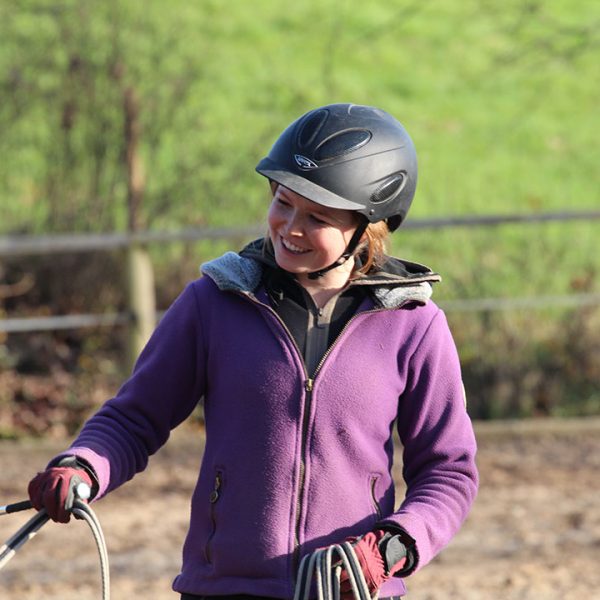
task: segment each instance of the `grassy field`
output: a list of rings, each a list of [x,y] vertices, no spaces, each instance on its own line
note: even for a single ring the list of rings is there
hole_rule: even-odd
[[[426,3],[395,0],[364,3],[304,0],[292,3],[270,0],[198,3],[114,2],[94,7],[67,0],[50,4],[37,0],[16,7],[0,6],[2,46],[0,83],[7,99],[0,110],[3,159],[0,169],[0,233],[115,230],[125,227],[126,211],[122,98],[124,88],[132,88],[138,96],[141,132],[140,153],[146,168],[146,191],[141,211],[143,225],[157,230],[203,224],[223,226],[262,221],[266,198],[264,182],[252,169],[285,125],[311,107],[341,100],[382,106],[403,121],[416,141],[420,162],[420,186],[411,217],[585,209],[598,207],[600,153],[592,121],[600,88],[596,73],[597,28],[600,10],[594,1],[559,0],[552,2],[434,1]],[[458,295],[452,281],[470,272],[469,291],[486,293],[548,291],[547,273],[552,270],[552,292],[563,293],[575,278],[599,268],[596,225],[582,224],[517,226],[481,231],[420,232],[398,237],[393,250],[430,264],[449,275],[448,296]]]
[[[65,0],[33,0],[15,5],[0,2],[0,130],[0,234],[124,231],[128,216],[124,101],[135,98],[140,138],[135,151],[144,168],[144,195],[139,211],[140,227],[157,230],[201,226],[232,226],[263,222],[268,190],[253,168],[286,124],[312,107],[332,102],[367,103],[386,109],[404,123],[417,144],[420,169],[419,187],[409,218],[586,210],[598,208],[600,148],[594,123],[600,89],[597,67],[599,4],[594,0],[517,1],[467,0],[463,2],[396,0],[353,1],[206,0],[202,3],[118,0],[97,4]],[[433,296],[441,303],[463,298],[555,296],[597,292],[600,263],[599,221],[578,221],[488,228],[399,231],[392,241],[392,253],[429,265],[445,277]],[[588,332],[600,318],[596,309],[544,309],[500,314],[450,314],[463,356],[510,364],[502,376],[537,387],[543,372],[554,369],[569,377],[575,340],[586,339],[588,361],[598,354],[599,339]],[[161,297],[166,305],[200,262],[244,240],[151,248]],[[600,402],[588,389],[598,372],[584,368],[586,384],[568,395]],[[472,381],[478,394],[491,374],[484,368]],[[541,364],[534,374],[523,372],[522,363]],[[28,264],[6,272],[18,274],[32,267]],[[97,273],[104,286],[120,286]]]

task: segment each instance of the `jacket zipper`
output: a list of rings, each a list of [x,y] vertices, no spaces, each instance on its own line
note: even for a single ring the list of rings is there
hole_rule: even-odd
[[[206,561],[211,564],[211,543],[216,533],[217,528],[216,515],[216,504],[220,497],[222,484],[223,480],[222,475],[222,471],[217,471],[215,476],[214,487],[209,497],[210,509],[210,517],[212,526],[212,530],[207,541],[205,548]]]
[[[300,526],[304,499],[303,495],[306,473],[306,449],[308,438],[309,419],[312,400],[312,393],[314,386],[314,382],[320,369],[335,346],[353,321],[359,316],[389,310],[396,310],[402,307],[408,300],[393,308],[389,309],[379,307],[374,309],[363,311],[352,316],[346,323],[334,341],[324,354],[316,367],[312,379],[308,374],[301,351],[289,329],[284,322],[274,310],[251,293],[241,291],[241,295],[269,311],[281,325],[291,341],[301,359],[305,376],[304,387],[306,393],[304,410],[301,428],[301,450],[298,489],[298,498],[296,507],[293,560],[293,578],[294,582],[299,567],[300,559]]]
[[[304,375],[305,402],[301,427],[301,444],[298,489],[298,495],[296,505],[294,536],[293,565],[293,575],[294,582],[299,565],[300,553],[300,541],[299,537],[303,500],[303,492],[305,480],[306,462],[305,454],[308,435],[309,418],[312,398],[312,391],[314,384],[314,379],[309,376],[301,351],[296,342],[291,332],[285,323],[276,312],[270,306],[259,300],[256,296],[251,293],[242,291],[240,294],[270,312],[282,327],[301,359]]]
[[[308,439],[308,432],[310,417],[310,412],[312,401],[312,392],[314,385],[314,379],[309,377],[304,381],[305,397],[305,403],[301,429],[301,451],[299,471],[299,483],[296,510],[294,538],[294,551],[293,555],[294,577],[298,569],[300,561],[300,550],[301,546],[299,537],[302,512],[304,501],[304,487],[306,475],[306,447]]]

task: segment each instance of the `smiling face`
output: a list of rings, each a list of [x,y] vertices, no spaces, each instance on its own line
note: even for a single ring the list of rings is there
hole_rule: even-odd
[[[306,281],[309,273],[325,268],[337,260],[344,252],[358,224],[357,216],[351,211],[324,207],[278,184],[275,189],[268,215],[269,234],[274,248],[276,262],[283,269],[296,275],[300,282]],[[324,276],[330,278],[344,276],[347,281],[353,262],[352,258],[343,265],[329,272]]]

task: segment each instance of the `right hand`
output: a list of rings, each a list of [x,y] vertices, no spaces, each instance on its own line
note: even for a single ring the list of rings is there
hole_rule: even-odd
[[[376,530],[359,537],[351,537],[344,541],[351,542],[371,596],[375,594],[383,583],[402,568],[406,561],[406,549],[401,543],[397,546],[404,549],[404,553],[394,557],[393,565],[387,565],[385,558],[381,551],[380,545],[385,538],[393,537],[382,530]],[[340,594],[341,600],[353,600],[354,594],[349,574],[344,567],[340,575]]]
[[[45,509],[49,517],[56,522],[67,523],[70,519],[74,501],[77,499],[76,488],[81,483],[87,484],[91,490],[93,483],[91,478],[86,470],[76,465],[74,460],[69,465],[52,467],[36,475],[29,484],[28,489],[29,497],[33,506],[37,510]]]

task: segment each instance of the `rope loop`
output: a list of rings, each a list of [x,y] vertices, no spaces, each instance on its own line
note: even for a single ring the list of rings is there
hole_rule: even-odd
[[[351,543],[346,541],[341,544],[335,544],[324,548],[318,549],[311,554],[305,556],[300,563],[295,589],[294,600],[309,600],[312,582],[314,581],[318,600],[340,600],[341,596],[340,587],[340,578],[343,569],[348,573],[350,585],[355,600],[377,600],[377,591],[372,597],[371,595],[359,562]]]

